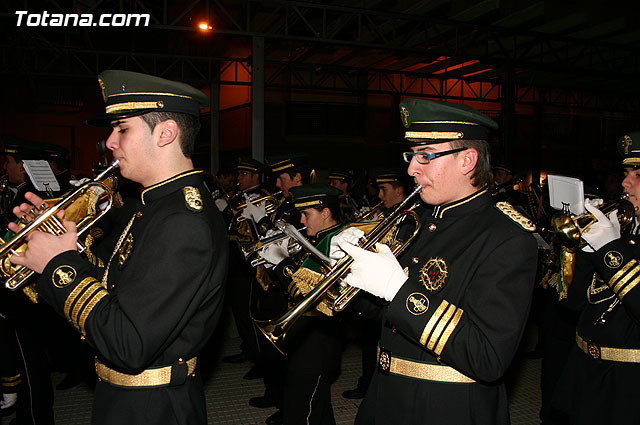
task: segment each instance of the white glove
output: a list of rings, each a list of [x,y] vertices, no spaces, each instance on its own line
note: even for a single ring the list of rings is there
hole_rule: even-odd
[[[2,395],[0,395],[0,408],[3,409],[7,409],[13,406],[17,401],[18,396],[17,393],[6,393]]]
[[[585,198],[584,202],[585,208],[587,204],[588,205],[595,207],[598,207],[604,203],[603,199],[601,198]]]
[[[333,260],[339,260],[347,254],[338,246],[340,242],[345,242],[351,245],[358,245],[359,240],[364,236],[364,232],[360,229],[356,227],[349,227],[333,237],[331,240],[330,245],[329,257]]]
[[[258,251],[258,255],[269,263],[274,266],[278,264],[285,259],[289,257],[288,247],[290,238],[288,237],[277,243],[272,243],[264,247]]]
[[[69,180],[69,183],[74,186],[77,187],[79,187],[92,180],[86,177],[78,180]]]
[[[372,252],[350,244],[345,242],[339,244],[340,248],[353,258],[354,262],[349,271],[345,279],[349,285],[359,288],[388,301],[392,300],[408,278],[388,246],[380,243],[375,244],[378,252]]]
[[[214,201],[217,208],[222,212],[229,206],[227,201],[226,200],[222,198],[219,198]]]
[[[620,238],[620,225],[617,216],[617,209],[611,212],[608,217],[595,207],[590,204],[585,202],[585,209],[595,217],[596,217],[598,221],[592,224],[587,231],[582,233],[581,237],[588,243],[582,250],[586,252],[595,252],[608,243],[616,239]]]
[[[246,206],[243,211],[241,215],[246,219],[252,219],[257,224],[262,218],[266,217],[266,211],[265,207],[260,205],[256,205],[251,202],[246,194],[245,195]]]

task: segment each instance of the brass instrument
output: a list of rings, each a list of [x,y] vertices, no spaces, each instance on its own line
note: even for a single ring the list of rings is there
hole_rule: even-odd
[[[16,252],[25,252],[27,245],[26,238],[35,231],[44,231],[56,235],[60,235],[66,232],[62,222],[56,215],[64,209],[67,217],[67,209],[78,211],[77,204],[86,202],[85,213],[72,220],[77,222],[78,236],[80,236],[100,219],[112,207],[114,195],[112,190],[105,182],[119,166],[119,160],[114,160],[111,165],[92,180],[79,187],[49,207],[46,203],[38,210],[34,208],[32,212],[37,216],[34,220],[26,223],[24,227],[8,241],[0,246],[0,276],[4,281],[5,287],[13,291],[24,285],[35,272],[25,267],[12,264],[9,258]],[[82,243],[78,242],[80,250],[84,249]],[[93,202],[87,202],[86,198],[93,198]]]
[[[328,274],[298,303],[278,319],[266,321],[255,321],[257,329],[283,354],[282,345],[289,329],[303,314],[320,302],[324,302],[332,311],[339,312],[344,309],[360,290],[344,283],[343,279],[347,274],[354,260],[350,256],[346,255],[335,264]],[[411,199],[421,191],[422,187],[418,185],[409,196],[402,201],[385,219],[381,221],[365,236],[360,248],[372,250],[376,243],[388,240],[393,254],[397,256],[404,251],[417,235],[421,227],[419,216],[414,211],[405,209]],[[413,219],[415,223],[415,229],[406,241],[400,243],[396,239],[399,226],[407,217]]]
[[[513,188],[515,185],[519,185],[524,181],[525,177],[524,175],[520,175],[520,176],[513,177],[512,179],[499,185],[494,185],[494,186],[491,192],[492,196],[494,196],[498,194],[503,189]]]
[[[246,261],[247,261],[256,254],[263,248],[272,244],[279,243],[286,238],[291,236],[282,230],[281,232],[257,241],[238,242],[238,245]],[[296,241],[292,239],[289,244],[289,254],[293,255],[300,251],[302,248]],[[251,261],[252,268],[265,262],[257,262],[258,258]],[[306,229],[306,226],[300,229],[302,230]]]
[[[357,218],[358,221],[366,221],[376,219],[381,219],[385,217],[386,208],[383,201],[381,201],[372,207],[365,213]]]
[[[551,224],[555,237],[561,245],[571,249],[576,249],[581,248],[586,245],[586,241],[581,237],[582,233],[588,230],[591,225],[597,221],[597,218],[588,212],[579,216],[575,216],[562,212],[554,215],[551,220]],[[617,216],[620,224],[621,231],[627,229],[633,222],[635,214],[635,209],[632,203],[628,199],[628,194],[625,194],[619,199],[608,202],[598,207],[601,212],[607,216],[614,210],[618,210]]]
[[[265,211],[267,215],[269,215],[276,211],[281,202],[275,197],[283,192],[280,191],[273,194],[260,197],[250,201],[252,203],[255,205],[265,204]],[[231,210],[233,217],[229,225],[230,230],[237,227],[241,223],[247,219],[241,215],[242,213],[247,206],[247,201],[237,206],[231,206]]]

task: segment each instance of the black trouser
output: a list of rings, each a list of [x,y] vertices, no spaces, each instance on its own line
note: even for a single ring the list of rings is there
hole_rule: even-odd
[[[339,374],[341,356],[343,344],[343,330],[337,319],[328,317],[301,317],[292,330],[287,348],[289,355],[287,359],[283,405],[283,425],[295,425],[306,423],[313,425],[331,425],[335,424],[330,391],[331,385]]]
[[[251,361],[257,364],[261,363],[261,357],[256,335],[251,318],[251,305],[252,299],[253,283],[251,278],[252,268],[248,266],[238,249],[235,241],[230,241],[229,269],[227,283],[227,299],[232,312],[238,333],[241,339],[241,349],[247,354]]]
[[[42,300],[37,304],[33,304],[20,292],[11,293],[3,292],[0,296],[3,299],[0,308],[15,329],[15,336],[21,379],[21,384],[18,391],[18,400],[16,406],[16,423],[20,425],[45,425],[54,424],[53,403],[53,391],[50,372],[50,367],[46,353],[46,342],[51,337],[48,326],[53,313]]]

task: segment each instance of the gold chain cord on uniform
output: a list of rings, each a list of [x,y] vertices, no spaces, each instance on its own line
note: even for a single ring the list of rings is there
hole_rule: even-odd
[[[106,266],[104,274],[101,283],[104,288],[107,289],[107,281],[110,265],[113,259],[120,248],[133,223],[135,219],[138,215],[137,211],[130,220],[120,237],[108,262]]]

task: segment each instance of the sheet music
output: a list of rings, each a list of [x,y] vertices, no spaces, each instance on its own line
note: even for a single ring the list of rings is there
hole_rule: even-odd
[[[23,162],[25,170],[35,188],[39,191],[44,192],[51,191],[55,192],[60,190],[60,186],[48,162],[44,160],[24,160]]]
[[[579,179],[570,177],[555,175],[547,175],[548,180],[550,200],[550,206],[558,210],[562,210],[563,206],[567,206],[571,213],[578,215],[584,214],[584,193],[583,182]]]

